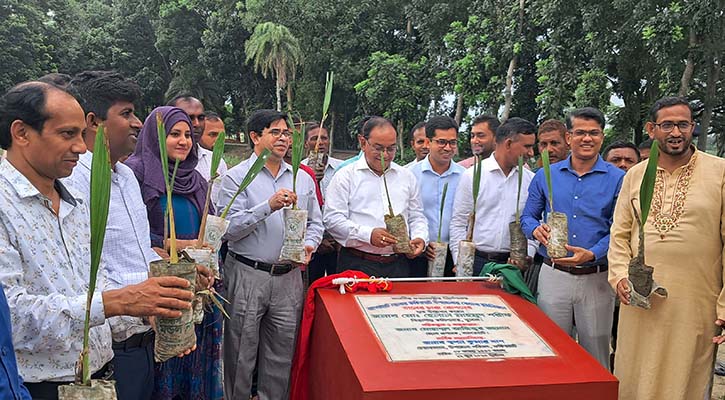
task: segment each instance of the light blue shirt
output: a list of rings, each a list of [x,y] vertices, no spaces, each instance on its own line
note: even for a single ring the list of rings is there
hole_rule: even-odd
[[[453,161],[446,172],[440,175],[433,170],[427,155],[424,159],[408,168],[416,177],[420,195],[423,206],[423,211],[428,223],[429,233],[429,241],[437,241],[440,215],[440,206],[445,184],[448,183],[448,187],[444,206],[441,233],[441,242],[449,242],[449,229],[457,187],[460,179],[465,169]]]
[[[338,172],[341,169],[354,163],[358,160],[363,156],[363,151],[361,150],[358,154],[358,155],[352,157],[342,162],[337,168]]]
[[[600,156],[590,171],[580,176],[571,165],[571,155],[564,160],[551,165],[551,177],[554,194],[554,211],[566,213],[568,221],[568,244],[590,250],[595,254],[595,264],[604,261],[608,251],[613,214],[625,172],[606,162]],[[540,224],[541,214],[550,212],[547,199],[548,191],[543,168],[538,171],[530,184],[528,198],[521,219],[523,231],[529,239],[533,239],[533,232]],[[538,252],[544,257],[548,257],[545,246],[541,245]],[[590,265],[593,263],[586,263],[582,265]]]

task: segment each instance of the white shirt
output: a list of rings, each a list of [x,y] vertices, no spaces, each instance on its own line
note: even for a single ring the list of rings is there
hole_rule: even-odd
[[[53,211],[50,199],[40,193],[7,159],[0,164],[0,282],[5,288],[12,321],[13,341],[20,374],[26,382],[54,381],[73,381],[76,362],[82,349],[84,321],[90,270],[90,221],[88,208],[81,196],[71,193],[60,181],[56,181],[56,188],[61,198],[58,215]],[[101,265],[90,314],[90,357],[91,371],[95,372],[113,358],[111,331],[105,317],[101,293],[105,285],[105,267]]]
[[[208,182],[211,177],[210,175],[213,152],[204,148],[197,144],[198,150],[198,162],[195,168],[201,175]],[[222,158],[218,167],[217,172],[219,175],[215,181],[211,191],[212,204],[217,204],[222,179],[228,170],[227,165],[223,158]]]
[[[333,178],[325,202],[323,218],[326,229],[336,241],[344,246],[375,254],[393,254],[392,246],[381,248],[373,246],[370,242],[371,234],[374,228],[385,228],[384,215],[389,213],[383,177],[378,175],[369,168],[365,157],[362,157],[348,168],[344,168],[338,171]],[[385,175],[394,213],[402,215],[406,221],[411,239],[420,238],[428,242],[428,230],[427,221],[424,215],[416,178],[410,171],[393,162]]]
[[[161,259],[151,248],[149,224],[145,207],[139,207],[143,202],[139,185],[133,171],[123,163],[116,163],[111,175],[110,205],[102,255],[108,278],[108,289],[116,289],[145,281],[149,276],[149,263]],[[88,204],[90,193],[90,174],[93,155],[88,151],[80,156],[79,162],[70,176],[61,181],[82,194]],[[109,319],[114,341],[121,342],[138,333],[148,331],[152,327],[144,324],[141,318],[126,316],[117,316]]]
[[[510,252],[510,244],[509,223],[515,220],[518,179],[518,167],[513,168],[506,177],[493,155],[482,161],[480,189],[477,200],[476,219],[473,234],[473,239],[477,250],[487,252]],[[459,242],[466,239],[468,219],[473,207],[472,192],[473,168],[467,168],[458,183],[450,226],[450,247],[453,259],[457,259]],[[518,212],[522,213],[527,199],[529,185],[534,175],[531,171],[524,169]],[[537,242],[529,240],[528,245],[528,255],[533,256],[536,250]]]
[[[405,165],[404,168],[410,168],[414,166],[415,165],[419,164],[423,159],[419,160],[414,160]]]
[[[327,188],[331,182],[334,175],[340,164],[342,164],[343,160],[338,159],[328,156],[328,162],[325,168],[323,179],[319,183],[322,194],[324,199],[326,192]],[[305,158],[301,163],[309,166],[309,159]]]

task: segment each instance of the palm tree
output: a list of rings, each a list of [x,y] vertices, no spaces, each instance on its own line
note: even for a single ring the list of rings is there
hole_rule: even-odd
[[[271,22],[257,24],[253,33],[245,44],[246,62],[252,61],[256,72],[261,72],[265,79],[272,70],[276,76],[276,88],[277,110],[281,112],[281,89],[287,85],[288,76],[294,79],[297,67],[301,63],[302,53],[298,39],[292,35],[287,27]],[[288,89],[288,108],[290,108],[290,94]]]

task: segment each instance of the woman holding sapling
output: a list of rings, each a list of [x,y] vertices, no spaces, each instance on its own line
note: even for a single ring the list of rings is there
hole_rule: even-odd
[[[138,178],[150,225],[152,245],[164,248],[165,226],[165,217],[167,210],[166,186],[164,172],[173,180],[172,199],[176,236],[176,249],[182,249],[196,244],[207,191],[207,183],[195,168],[198,160],[196,144],[192,134],[192,124],[187,115],[180,108],[164,106],[154,109],[145,122],[139,135],[135,152],[126,162]],[[156,378],[153,399],[173,399],[176,395],[183,398],[222,399],[221,372],[221,348],[222,314],[215,306],[205,316],[201,324],[196,325],[197,349],[185,358],[174,358],[156,365]],[[159,112],[161,116],[166,133],[166,151],[168,155],[168,171],[163,171],[159,150],[156,116]]]
[[[614,304],[614,293],[607,283],[607,251],[609,246],[610,230],[615,203],[621,187],[624,172],[603,160],[599,155],[604,137],[605,116],[597,109],[589,107],[575,110],[567,117],[567,133],[566,140],[571,149],[571,154],[567,159],[550,165],[548,175],[543,167],[537,172],[529,188],[529,194],[521,220],[523,230],[528,238],[537,240],[542,244],[537,251],[545,258],[539,276],[537,301],[540,308],[565,331],[573,335],[572,321],[576,320],[577,336],[580,344],[605,367],[609,368],[609,350]],[[569,253],[557,258],[551,258],[552,228],[545,222],[540,222],[545,212],[547,216],[553,212],[564,213],[568,230],[567,243],[563,248]]]

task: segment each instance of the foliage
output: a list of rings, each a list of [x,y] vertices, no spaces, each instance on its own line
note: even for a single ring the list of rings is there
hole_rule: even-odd
[[[518,222],[520,221],[520,201],[522,184],[523,176],[523,171],[524,163],[523,156],[518,156],[518,162],[517,167],[518,165],[517,174],[518,179],[517,186],[517,199],[516,208],[515,221]]]
[[[549,207],[549,212],[554,212],[553,203],[553,191],[549,157],[548,150],[545,150],[541,152],[542,166],[544,172],[547,188]]]
[[[81,354],[81,367],[77,379],[82,385],[90,386],[91,374],[89,352],[90,314],[92,300],[95,290],[105,235],[110,202],[111,168],[110,156],[108,146],[108,140],[105,134],[103,125],[99,125],[96,134],[91,168],[90,187],[90,213],[91,235],[90,252],[91,250],[90,276],[87,297],[83,339],[83,350]]]
[[[448,182],[446,182],[443,189],[440,205],[439,216],[439,224],[438,231],[437,242],[441,243],[442,223],[443,215],[445,203],[448,187]]]
[[[229,211],[231,206],[234,202],[238,195],[247,188],[261,171],[265,164],[268,158],[271,153],[268,149],[264,149],[258,156],[244,177],[237,190],[230,200],[226,207],[220,215],[220,218],[225,219]]]
[[[170,263],[175,264],[179,262],[177,250],[175,224],[175,219],[173,211],[172,194],[173,196],[173,184],[179,164],[179,159],[176,159],[174,168],[171,179],[168,175],[169,168],[168,163],[168,157],[166,145],[166,132],[161,112],[156,112],[157,131],[160,156],[162,167],[162,171],[164,178],[166,190],[167,210],[167,215],[169,239],[169,247]],[[166,239],[166,233],[163,238]]]
[[[640,201],[641,219],[639,222],[640,226],[640,230],[643,230],[650,211],[651,203],[653,197],[654,189],[657,173],[657,168],[659,152],[658,141],[654,140],[651,146],[650,155],[648,159],[646,170],[640,187]]]

